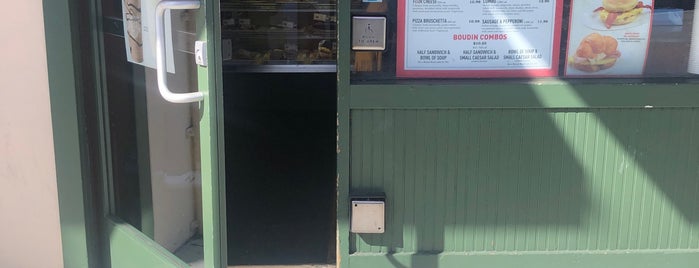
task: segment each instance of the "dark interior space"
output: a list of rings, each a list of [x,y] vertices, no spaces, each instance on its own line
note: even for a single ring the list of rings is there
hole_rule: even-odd
[[[224,93],[227,196],[228,265],[259,265],[324,264],[333,263],[335,258],[335,227],[336,159],[335,145],[336,135],[336,73],[224,73]]]

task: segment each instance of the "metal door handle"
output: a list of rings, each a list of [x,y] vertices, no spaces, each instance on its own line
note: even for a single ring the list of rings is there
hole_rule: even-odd
[[[170,91],[167,85],[167,71],[165,51],[165,42],[164,15],[166,10],[171,9],[197,9],[201,6],[199,1],[195,1],[163,0],[158,3],[156,7],[155,25],[156,37],[156,65],[157,79],[159,91],[163,98],[168,101],[174,103],[184,103],[197,102],[203,100],[203,92],[178,93],[174,93]]]

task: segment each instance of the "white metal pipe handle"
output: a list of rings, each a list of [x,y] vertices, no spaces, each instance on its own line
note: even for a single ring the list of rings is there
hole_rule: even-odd
[[[170,91],[167,85],[167,71],[165,51],[165,42],[164,15],[166,10],[171,9],[197,9],[201,6],[199,1],[164,0],[159,2],[156,8],[155,24],[156,38],[156,65],[157,79],[159,91],[163,98],[168,101],[174,103],[184,103],[197,102],[203,100],[203,92],[178,93],[174,93]]]

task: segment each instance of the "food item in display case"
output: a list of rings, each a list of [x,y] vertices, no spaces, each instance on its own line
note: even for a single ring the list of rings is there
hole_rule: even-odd
[[[256,62],[254,63],[256,64],[262,64],[268,60],[269,59],[269,55],[264,54],[243,49],[237,49],[233,54],[233,58],[237,60],[250,61]]]
[[[336,53],[336,43],[333,41],[327,40],[323,40],[319,42],[318,47],[318,54],[320,58],[325,59],[329,59],[333,58],[335,53]]]
[[[622,25],[630,23],[636,20],[643,11],[644,8],[653,9],[653,7],[649,5],[645,5],[642,1],[630,0],[602,0],[602,6],[594,10],[594,12],[599,12],[599,17],[608,29],[615,25]]]
[[[584,38],[579,45],[574,55],[569,57],[569,64],[573,66],[576,69],[587,72],[595,72],[610,68],[616,63],[621,54],[618,50],[618,42],[613,36],[604,36],[598,33],[591,33]]]
[[[270,56],[269,57],[270,60],[285,60],[285,54],[283,50],[279,49],[272,49],[272,50],[268,52]]]
[[[253,52],[243,49],[237,49],[234,54],[234,58],[244,60],[253,60],[258,56],[256,55],[260,53]]]
[[[308,51],[299,51],[299,52],[296,56],[296,60],[299,62],[303,63],[307,63],[307,62],[309,58]]]
[[[288,59],[293,59],[297,58],[298,50],[298,46],[296,43],[288,42],[286,44],[285,42],[284,48],[285,58]]]
[[[238,0],[232,1],[226,0],[221,2],[222,35],[233,40],[236,47],[230,61],[226,63],[243,71],[248,65],[269,65],[270,68],[254,68],[249,70],[289,70],[280,65],[296,65],[300,64],[325,65],[334,64],[337,48],[335,40],[337,19],[336,0]]]

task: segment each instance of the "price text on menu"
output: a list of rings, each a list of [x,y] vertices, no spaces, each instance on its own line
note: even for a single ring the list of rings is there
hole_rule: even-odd
[[[561,0],[399,0],[398,76],[456,77],[471,76],[546,76],[555,75],[560,34]]]

